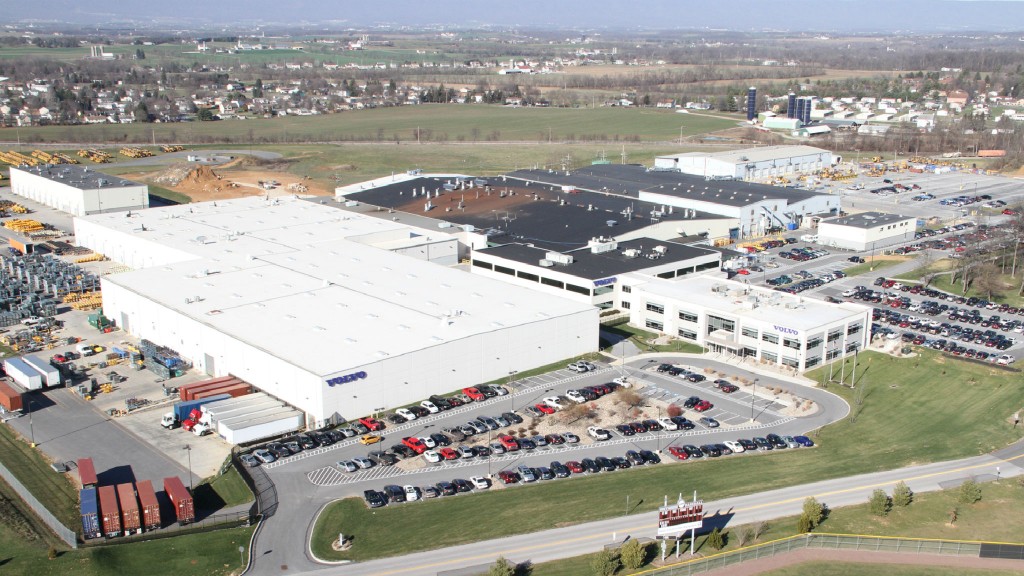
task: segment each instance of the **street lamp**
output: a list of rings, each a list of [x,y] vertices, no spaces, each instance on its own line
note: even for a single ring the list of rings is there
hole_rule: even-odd
[[[754,378],[753,383],[753,387],[751,397],[751,416],[750,418],[751,422],[755,422],[754,409],[754,403],[756,395],[756,385],[758,381],[758,378]]]
[[[37,446],[34,440],[34,435],[33,416],[32,418],[33,412],[33,406],[34,402],[30,400],[28,404],[29,408],[30,435],[31,437],[31,447],[34,448]]]
[[[512,411],[514,411],[514,393],[513,384],[514,378],[517,373],[517,370],[511,370],[508,372],[509,378],[508,385],[509,389],[509,393],[511,408]]]
[[[192,476],[191,459],[191,448],[190,444],[186,444],[183,449],[187,451],[188,455],[189,478],[190,492],[194,492]]]

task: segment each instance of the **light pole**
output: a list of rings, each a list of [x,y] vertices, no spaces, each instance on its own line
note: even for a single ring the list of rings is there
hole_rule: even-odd
[[[753,380],[753,387],[751,397],[751,416],[750,418],[751,422],[755,422],[754,409],[754,403],[756,396],[756,385],[758,381],[758,377]]]
[[[189,478],[189,484],[190,492],[194,492],[192,476],[191,459],[191,448],[190,444],[186,444],[183,449],[187,451],[188,456]]]
[[[509,380],[508,382],[511,411],[514,411],[514,394],[513,383],[517,370],[511,370],[508,372],[509,376]]]
[[[34,435],[33,416],[32,418],[33,412],[33,406],[34,402],[30,400],[28,404],[29,406],[29,417],[30,427],[31,447],[34,448],[37,446],[34,440]]]

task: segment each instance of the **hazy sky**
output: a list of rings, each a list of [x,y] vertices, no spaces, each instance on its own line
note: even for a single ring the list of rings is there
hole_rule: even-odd
[[[147,0],[104,2],[84,0],[49,0],[45,2],[3,1],[5,20],[39,19],[45,21],[59,20],[87,24],[133,21],[190,21],[210,24],[299,23],[357,27],[385,23],[404,25],[443,24],[461,28],[485,24],[511,26],[541,26],[551,28],[714,28],[741,30],[762,29],[830,31],[940,31],[967,30],[1024,31],[1024,0],[783,0],[768,2],[764,0],[508,0],[385,0],[373,2],[350,0],[245,0],[241,2],[220,2],[205,0],[177,0],[169,3]]]

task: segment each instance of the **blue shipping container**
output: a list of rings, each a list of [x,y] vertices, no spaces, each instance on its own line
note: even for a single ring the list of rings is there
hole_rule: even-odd
[[[95,488],[87,488],[80,491],[80,508],[84,539],[100,538],[102,534],[98,512],[97,497],[97,492]]]
[[[198,409],[205,404],[223,399],[230,398],[231,394],[219,394],[209,397],[195,400],[178,402],[174,406],[174,413],[178,420],[182,422],[187,419],[190,412],[195,409]]]

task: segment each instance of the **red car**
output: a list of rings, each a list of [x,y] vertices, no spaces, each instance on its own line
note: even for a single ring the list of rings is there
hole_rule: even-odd
[[[1017,212],[1015,210],[1007,208],[1002,211],[1002,214],[1007,215],[1016,215]]]
[[[359,418],[359,422],[365,426],[371,431],[378,431],[384,429],[384,424],[380,421],[376,419],[369,417]]]
[[[427,449],[426,445],[419,438],[413,437],[406,437],[402,439],[402,443],[409,448],[413,450],[416,454],[420,454],[424,453]]]
[[[673,456],[680,460],[686,460],[689,458],[689,454],[682,448],[678,446],[671,446],[667,449]]]
[[[555,409],[547,405],[548,404],[539,403],[535,404],[535,408],[542,412],[543,414],[548,415],[555,413]]]
[[[737,274],[742,275],[749,275],[750,273],[751,272],[747,269],[745,268],[741,268],[737,270]]]
[[[581,463],[577,461],[566,461],[565,466],[574,474],[578,474],[583,472],[583,467]]]
[[[439,450],[438,453],[446,460],[454,460],[459,457],[459,453],[455,450],[449,447],[446,447]]]
[[[467,387],[462,390],[463,394],[464,394],[474,401],[481,401],[485,400],[486,396],[475,387]]]
[[[516,472],[507,470],[503,470],[498,473],[499,479],[505,484],[513,484],[519,482],[520,478]]]
[[[510,452],[519,450],[520,447],[518,441],[514,438],[508,435],[502,435],[498,437],[498,440],[505,449]]]
[[[702,400],[695,405],[693,409],[698,412],[704,412],[713,408],[713,404],[706,400]]]

